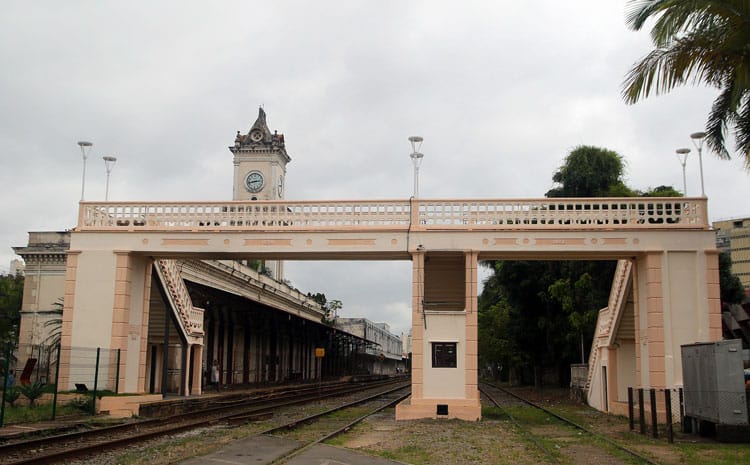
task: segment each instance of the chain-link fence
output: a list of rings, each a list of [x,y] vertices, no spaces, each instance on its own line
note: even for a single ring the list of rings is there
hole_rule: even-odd
[[[70,351],[69,378],[78,393],[94,390],[99,392],[106,391],[117,393],[119,389],[118,383],[119,373],[119,350],[114,350],[95,348],[72,347]],[[65,385],[60,388],[66,389]]]
[[[16,346],[10,345],[0,349],[0,365],[2,369],[2,400],[0,404],[0,427],[5,423],[6,409],[32,409],[38,406],[51,404],[51,409],[46,418],[33,417],[37,420],[55,419],[60,395],[73,394],[72,401],[77,402],[79,408],[91,414],[95,413],[97,396],[118,393],[119,364],[120,351],[107,349],[72,347],[61,356],[61,349],[59,345],[52,346],[20,344]],[[69,385],[58,385],[61,362],[68,370]]]

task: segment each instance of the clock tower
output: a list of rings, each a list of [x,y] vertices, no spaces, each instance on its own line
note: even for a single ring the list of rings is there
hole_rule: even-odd
[[[267,125],[265,112],[261,106],[257,119],[245,136],[238,131],[234,146],[228,147],[234,156],[233,200],[278,200],[284,198],[284,182],[286,171],[286,164],[292,160],[286,152],[283,134],[271,133]]]

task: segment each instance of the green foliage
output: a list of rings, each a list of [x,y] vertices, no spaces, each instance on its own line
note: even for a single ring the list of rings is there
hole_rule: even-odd
[[[325,313],[321,321],[325,324],[329,325],[333,325],[338,315],[338,311],[343,307],[343,303],[339,300],[334,299],[327,303],[324,307]]]
[[[45,403],[32,407],[24,405],[6,406],[5,417],[5,424],[11,424],[32,423],[42,421],[50,421],[52,413],[52,403]],[[82,413],[89,415],[90,407],[88,411],[78,409],[70,405],[70,401],[66,403],[58,406],[56,414],[61,417],[76,416],[81,416]]]
[[[24,277],[19,274],[13,275],[0,275],[0,346],[3,350],[9,341],[15,342],[17,335],[17,331],[20,318],[20,312],[23,293]]]
[[[709,148],[723,158],[730,158],[724,139],[728,127],[734,127],[736,149],[744,158],[746,167],[750,169],[750,54],[747,47],[750,42],[750,3],[746,0],[632,0],[628,2],[627,23],[631,29],[638,31],[650,20],[655,20],[650,35],[655,48],[630,70],[623,85],[623,97],[627,103],[634,103],[653,94],[667,93],[678,86],[701,83],[719,89],[719,95],[714,101],[707,121],[706,140]]]
[[[87,413],[91,413],[93,399],[89,396],[78,396],[68,401],[66,404],[68,406],[75,410]]]
[[[542,368],[556,368],[559,380],[564,383],[569,375],[569,364],[580,362],[592,341],[599,309],[606,307],[616,264],[614,261],[506,261],[488,263],[494,273],[485,281],[483,291],[479,299],[479,357],[483,368],[502,366],[513,373],[524,382],[539,382]],[[553,181],[558,185],[545,194],[549,197],[627,197],[641,194],[623,183],[624,162],[622,156],[611,150],[590,146],[579,146],[569,153],[563,164],[553,175]],[[671,196],[680,194],[668,185],[648,190],[647,194],[654,196]]]
[[[744,288],[739,278],[731,272],[732,259],[729,253],[720,253],[719,259],[720,296],[721,302],[731,304],[737,304],[741,303],[745,295]]]
[[[7,388],[5,394],[6,403],[7,401],[10,406],[14,406],[14,404],[20,396],[20,392],[16,386],[12,386]]]
[[[569,364],[581,362],[581,337],[586,348],[590,347],[599,309],[606,306],[616,263],[609,261],[558,261],[554,262],[532,261],[503,261],[491,263],[495,272],[485,281],[483,291],[479,299],[479,356],[483,367],[501,365],[514,372],[514,376],[526,383],[538,382],[538,373],[542,367],[556,368],[562,382],[567,378]]]
[[[52,305],[53,308],[52,312],[59,315],[59,317],[53,318],[45,321],[44,326],[49,328],[48,335],[45,339],[45,344],[51,347],[58,346],[61,342],[61,338],[62,318],[64,303],[63,297],[59,297]]]
[[[651,188],[644,192],[638,192],[638,195],[646,197],[681,197],[684,195],[678,191],[671,186],[662,185],[655,188]]]
[[[590,146],[583,145],[575,148],[565,159],[564,163],[554,174],[552,180],[561,185],[545,193],[547,197],[611,197],[634,196],[634,192],[624,185],[622,179],[624,172],[624,164],[622,156],[611,150]]]
[[[322,323],[330,326],[333,325],[338,315],[338,311],[343,307],[342,301],[334,299],[329,302],[324,293],[307,293],[308,297],[319,304],[324,311],[324,315],[321,320]]]
[[[29,400],[30,406],[34,406],[37,399],[42,396],[45,392],[45,385],[37,381],[31,384],[27,385],[22,385],[18,387],[21,394]]]

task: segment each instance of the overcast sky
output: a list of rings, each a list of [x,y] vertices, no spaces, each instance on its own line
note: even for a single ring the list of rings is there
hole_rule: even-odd
[[[263,104],[270,129],[284,133],[290,157],[285,194],[291,200],[408,198],[413,188],[408,135],[423,135],[420,195],[426,198],[539,198],[553,186],[551,176],[570,150],[583,143],[615,150],[627,159],[626,184],[639,190],[666,184],[682,190],[682,169],[673,151],[691,144],[688,134],[702,130],[716,90],[690,87],[628,107],[619,96],[622,80],[631,65],[650,50],[648,31],[630,32],[624,24],[625,0],[451,1],[128,1],[4,1],[0,22],[0,183],[5,191],[0,209],[0,272],[7,272],[14,247],[27,244],[27,231],[74,228],[81,187],[82,162],[77,140],[90,140],[95,144],[87,165],[86,200],[103,200],[105,187],[104,154],[118,157],[110,183],[110,200],[214,201],[232,198],[232,155],[228,149],[238,129],[246,134]],[[302,291],[321,292],[344,303],[343,316],[363,316],[390,323],[395,332],[410,327],[410,262],[307,262],[286,264],[287,277]],[[711,220],[749,215],[750,179],[740,160],[723,161],[704,152],[705,183]],[[687,161],[688,196],[701,194],[695,149]]]

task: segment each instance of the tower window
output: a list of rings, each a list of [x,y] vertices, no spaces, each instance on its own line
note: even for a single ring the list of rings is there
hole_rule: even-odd
[[[453,342],[432,342],[432,368],[457,368],[457,343]]]

